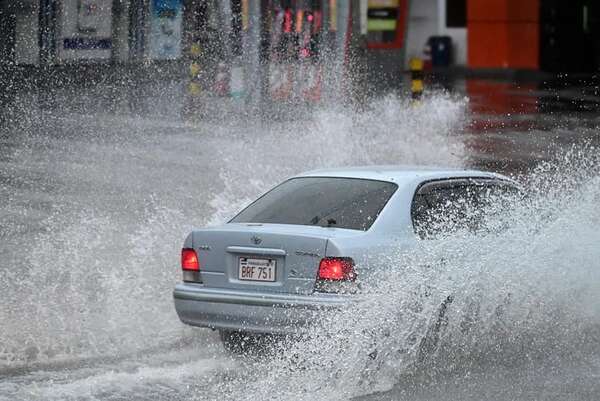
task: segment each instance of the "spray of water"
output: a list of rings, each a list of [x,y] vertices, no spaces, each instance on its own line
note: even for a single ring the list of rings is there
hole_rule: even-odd
[[[425,100],[421,106],[429,111],[426,118],[406,101],[391,95],[359,111],[342,107],[321,107],[310,116],[284,121],[239,121],[190,124],[171,118],[145,119],[134,116],[72,114],[44,120],[45,125],[6,140],[13,149],[2,161],[7,178],[2,180],[7,201],[3,208],[6,223],[1,226],[4,241],[0,249],[7,263],[0,278],[0,322],[0,367],[7,368],[66,360],[131,354],[145,349],[163,347],[190,338],[206,342],[205,332],[180,325],[172,306],[171,289],[179,279],[178,254],[182,239],[191,228],[223,220],[250,200],[285,177],[312,168],[342,165],[400,163],[435,163],[460,165],[464,151],[456,132],[464,126],[465,101],[441,94]],[[51,132],[57,126],[60,136]]]
[[[374,281],[364,283],[362,300],[341,313],[321,317],[318,324],[302,338],[273,345],[273,358],[267,361],[251,361],[247,372],[256,372],[231,383],[223,392],[231,399],[323,399],[340,400],[402,384],[409,376],[425,372],[429,375],[456,373],[465,374],[486,364],[494,369],[519,366],[530,369],[565,365],[567,361],[588,364],[584,376],[593,374],[600,337],[600,277],[597,227],[600,217],[597,205],[600,198],[600,161],[594,147],[583,147],[565,153],[559,162],[541,165],[531,176],[521,178],[529,192],[527,198],[512,197],[509,209],[492,204],[486,212],[503,227],[507,221],[511,223],[505,230],[484,235],[461,233],[445,239],[422,241],[416,249],[405,249],[401,246],[390,252],[382,263],[389,267]],[[197,394],[197,399],[209,399],[217,393]]]
[[[178,121],[105,116],[96,128],[108,134],[94,137],[93,119],[78,118],[73,129],[85,135],[66,138],[28,134],[12,145],[4,160],[2,191],[11,191],[2,213],[8,223],[0,227],[3,236],[2,255],[16,269],[5,268],[0,278],[1,298],[0,364],[9,369],[29,364],[91,357],[122,358],[124,354],[134,354],[121,373],[107,373],[104,368],[83,370],[65,383],[53,374],[42,384],[2,383],[0,389],[15,399],[94,399],[123,393],[134,394],[149,384],[167,398],[183,387],[189,397],[200,399],[343,399],[402,383],[420,372],[468,372],[488,363],[495,369],[522,364],[554,366],[552,361],[597,361],[600,299],[597,236],[600,165],[594,148],[577,148],[540,167],[530,175],[518,178],[530,194],[523,200],[512,200],[510,211],[492,209],[488,212],[512,223],[506,231],[483,237],[460,236],[438,241],[422,241],[417,249],[394,248],[381,263],[395,267],[377,281],[365,283],[361,302],[338,314],[318,317],[319,323],[302,338],[273,344],[270,359],[235,358],[232,370],[227,363],[203,359],[206,353],[223,359],[216,337],[203,330],[184,327],[174,315],[170,291],[179,278],[177,254],[183,237],[192,227],[224,221],[253,198],[287,176],[312,168],[364,164],[426,164],[461,165],[465,152],[457,134],[464,125],[465,101],[442,95],[424,100],[425,117],[407,103],[392,96],[376,101],[361,111],[344,108],[321,108],[310,118],[271,122],[233,121],[223,124],[183,124]],[[141,365],[135,353],[181,348],[186,356],[167,354],[157,368]]]

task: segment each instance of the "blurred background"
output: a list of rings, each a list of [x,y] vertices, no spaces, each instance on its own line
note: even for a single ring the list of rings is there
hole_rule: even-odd
[[[600,6],[592,0],[561,1],[557,0],[364,0],[348,1],[326,0],[238,0],[226,1],[190,0],[1,0],[0,5],[0,95],[3,102],[10,102],[16,91],[37,89],[52,90],[58,87],[99,85],[108,82],[115,86],[130,87],[151,81],[180,83],[184,86],[179,93],[183,107],[192,114],[198,115],[220,98],[236,98],[255,105],[290,101],[315,103],[327,96],[352,94],[356,98],[375,91],[398,90],[411,78],[407,73],[411,58],[421,59],[426,76],[451,89],[457,78],[490,78],[525,81],[534,89],[548,89],[561,77],[560,87],[590,85],[597,89],[597,73],[600,67]],[[567,101],[578,100],[574,106],[583,107],[598,93],[583,90],[582,96],[567,96]],[[475,96],[491,92],[485,84],[463,85],[460,89]],[[495,101],[500,107],[509,101],[497,95]]]

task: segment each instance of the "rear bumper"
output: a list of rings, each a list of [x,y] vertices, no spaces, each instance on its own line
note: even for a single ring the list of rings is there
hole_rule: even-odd
[[[297,333],[318,319],[318,314],[323,311],[340,309],[348,305],[351,301],[350,297],[336,294],[292,295],[285,294],[248,292],[237,290],[206,288],[201,284],[183,283],[176,286],[173,293],[175,308],[179,317],[182,322],[191,325],[216,329],[237,330],[260,333],[288,334]]]

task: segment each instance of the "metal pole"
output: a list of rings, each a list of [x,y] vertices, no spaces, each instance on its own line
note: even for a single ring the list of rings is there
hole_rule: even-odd
[[[56,48],[55,40],[56,36],[56,12],[57,4],[56,0],[40,0],[39,21],[39,32],[40,66],[46,66],[52,64],[55,58]]]
[[[144,54],[145,40],[145,33],[146,5],[144,0],[132,0],[130,5],[129,14],[130,21],[129,42],[130,60],[136,62],[141,62]]]
[[[121,0],[113,0],[112,5],[111,16],[112,20],[111,29],[111,38],[112,36],[111,45],[111,63],[117,63],[119,62],[121,46],[121,18],[124,6]]]
[[[270,23],[271,13],[269,0],[261,0],[260,14],[260,36],[259,63],[260,69],[259,73],[260,81],[260,102],[261,114],[265,112],[269,106],[270,90],[270,73],[269,69],[270,63]]]
[[[344,88],[344,82],[347,77],[345,65],[347,54],[346,54],[349,49],[349,24],[351,13],[351,7],[349,2],[343,1],[337,1],[336,14],[337,28],[334,52],[334,59],[333,66],[335,77],[333,81],[334,96],[338,96]]]
[[[219,8],[219,19],[224,22],[221,24],[222,28],[221,34],[222,36],[221,40],[224,45],[223,54],[224,52],[224,58],[227,63],[231,63],[232,59],[232,23],[233,17],[231,3],[230,1],[217,1]]]
[[[260,44],[260,19],[261,12],[260,4],[261,0],[247,0],[247,25],[243,35],[244,78],[247,95],[246,101],[250,110],[257,111],[261,104],[260,98],[261,94],[260,84],[263,82],[260,69],[260,56],[259,52]]]

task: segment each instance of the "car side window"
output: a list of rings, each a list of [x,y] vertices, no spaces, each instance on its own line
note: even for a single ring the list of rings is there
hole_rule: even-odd
[[[505,210],[510,204],[509,198],[518,192],[517,188],[507,182],[490,179],[456,179],[454,180],[432,181],[421,185],[415,194],[411,208],[412,219],[415,232],[422,239],[438,238],[460,233],[477,233],[503,230],[504,225],[493,222],[488,218],[492,208]]]

